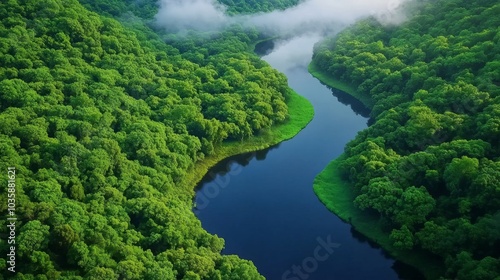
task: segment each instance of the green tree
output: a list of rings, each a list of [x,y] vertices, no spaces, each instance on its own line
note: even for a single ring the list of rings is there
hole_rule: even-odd
[[[41,251],[45,250],[48,244],[49,240],[49,226],[43,224],[37,220],[28,222],[20,228],[19,236],[17,240],[19,244],[19,255],[22,257],[29,257],[33,252],[37,251]]]

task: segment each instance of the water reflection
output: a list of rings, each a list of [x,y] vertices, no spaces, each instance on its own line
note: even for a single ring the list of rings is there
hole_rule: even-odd
[[[393,270],[397,272],[398,275],[401,280],[418,280],[425,279],[425,277],[417,270],[413,267],[406,264],[400,261],[395,261],[392,267]]]
[[[221,161],[212,167],[209,171],[198,184],[195,190],[198,191],[207,183],[211,182],[218,176],[225,176],[230,172],[233,165],[236,164],[242,167],[246,166],[254,159],[261,161],[265,160],[268,154],[271,150],[278,149],[280,145],[280,143],[266,149],[237,155],[229,157]]]
[[[332,95],[336,97],[340,103],[341,103],[347,106],[350,106],[353,111],[357,114],[363,116],[361,117],[369,118],[370,116],[370,109],[369,109],[361,102],[352,96],[342,91],[335,88],[327,87],[332,91]]]
[[[350,107],[357,115],[360,115],[365,118],[369,118],[370,116],[371,110],[368,108],[361,102],[360,101],[349,94],[336,88],[334,88],[320,81],[325,87],[332,91],[332,95],[336,97],[339,102],[345,105]]]
[[[308,37],[285,43],[276,43],[275,51],[264,58],[274,67],[286,73],[291,87],[308,98],[315,107],[315,118],[293,139],[263,151],[231,157],[212,168],[199,185],[193,210],[208,232],[215,233],[226,240],[224,254],[236,254],[245,259],[252,260],[262,274],[269,279],[288,279],[282,275],[295,265],[309,264],[310,258],[318,244],[317,238],[334,234],[334,242],[342,244],[336,253],[316,266],[307,279],[312,280],[343,279],[392,279],[399,279],[393,267],[394,261],[383,256],[380,249],[373,249],[358,238],[351,236],[351,226],[341,221],[321,204],[312,189],[312,183],[317,174],[334,158],[342,153],[345,144],[362,129],[366,128],[366,117],[370,112],[350,96],[342,96],[341,92],[327,89],[309,74],[305,67],[310,61],[312,45],[318,38]]]
[[[366,243],[372,248],[377,249],[381,247],[377,245],[377,244],[369,239],[358,231],[353,227],[352,226],[350,231],[352,235],[352,237],[359,241],[361,243]],[[384,254],[386,257],[385,251]]]
[[[275,46],[274,40],[266,40],[261,42],[260,42],[255,45],[254,52],[261,57],[269,54],[272,52]]]
[[[398,275],[399,279],[412,280],[418,280],[425,279],[424,275],[422,274],[414,267],[397,260],[393,263],[392,269],[394,269]],[[369,239],[358,231],[353,227],[351,227],[351,231],[352,237],[359,241],[361,243],[367,243],[371,248],[378,249],[382,248],[376,243]],[[381,252],[386,259],[393,259],[385,250],[381,250]]]

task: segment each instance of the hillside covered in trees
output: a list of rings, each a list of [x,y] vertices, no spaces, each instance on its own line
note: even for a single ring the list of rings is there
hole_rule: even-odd
[[[243,14],[259,12],[267,12],[275,10],[283,10],[298,4],[301,0],[269,0],[265,1],[255,0],[219,0],[220,3],[224,4],[227,8],[228,14]]]
[[[192,211],[193,186],[182,184],[195,164],[212,155],[225,142],[237,142],[268,132],[272,126],[286,122],[289,117],[287,103],[293,94],[288,87],[286,78],[255,55],[248,53],[248,45],[258,34],[236,28],[211,35],[209,42],[188,40],[167,45],[140,20],[139,16],[150,17],[153,6],[144,5],[131,12],[136,15],[124,20],[124,11],[141,3],[134,1],[82,1],[92,12],[75,0],[9,0],[0,2],[0,169],[7,174],[7,167],[16,168],[16,274],[9,273],[6,254],[2,255],[0,262],[2,276],[12,279],[200,279],[262,279],[254,265],[233,255],[221,256],[224,240],[206,232]],[[7,219],[7,188],[0,190],[1,235],[8,236]],[[7,252],[11,245],[2,237],[0,243],[1,252]],[[7,176],[1,176],[0,182],[7,187]],[[121,17],[126,26],[110,16]]]
[[[156,0],[80,0],[79,2],[90,9],[101,14],[116,16],[120,16],[127,13],[131,13],[144,19],[152,19],[158,10],[158,5],[160,1]],[[247,14],[262,12],[267,12],[275,10],[283,10],[299,3],[299,0],[267,0],[263,1],[259,0],[218,0],[217,2],[223,5],[222,7],[228,15]]]
[[[376,213],[380,219],[379,224],[390,237],[394,246],[403,250],[422,249],[441,258],[445,265],[445,277],[451,279],[500,279],[500,16],[500,3],[492,0],[469,1],[459,0],[426,1],[410,20],[399,26],[383,26],[373,19],[357,23],[334,38],[329,38],[316,46],[313,63],[321,72],[353,86],[360,95],[370,98],[374,104],[371,115],[375,123],[361,133],[345,147],[345,158],[339,165],[339,169],[356,193],[355,205],[369,213]]]

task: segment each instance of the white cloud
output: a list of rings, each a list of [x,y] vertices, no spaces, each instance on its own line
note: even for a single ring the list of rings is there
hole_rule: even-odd
[[[398,10],[403,0],[309,0],[287,10],[254,15],[247,18],[248,22],[265,30],[277,31],[281,34],[296,33],[325,32],[333,30],[337,30],[352,23],[361,18],[367,17],[372,15],[386,23],[400,23],[404,18],[404,14]]]
[[[401,8],[403,3],[410,0],[306,0],[291,8],[281,11],[277,11],[247,15],[229,16],[225,14],[226,8],[215,0],[159,0],[160,9],[156,16],[157,24],[173,32],[181,33],[188,30],[207,31],[216,31],[223,27],[234,23],[238,23],[247,26],[257,27],[261,32],[268,32],[274,35],[278,35],[282,38],[276,42],[275,49],[284,48],[268,55],[264,58],[281,71],[299,66],[305,66],[310,62],[313,46],[325,36],[337,33],[347,26],[362,18],[373,16],[384,24],[399,24],[407,18]]]
[[[203,31],[213,30],[228,24],[236,22],[257,26],[263,31],[271,31],[286,35],[316,32],[324,33],[333,30],[337,30],[342,27],[350,24],[363,17],[374,16],[384,23],[398,24],[406,18],[399,8],[404,0],[307,0],[294,7],[282,11],[230,17],[225,14],[225,7],[214,0],[160,0],[160,9],[156,17],[158,24],[172,31],[182,31],[188,29]]]
[[[280,71],[285,72],[296,67],[304,67],[308,65],[311,60],[312,51],[314,44],[320,40],[322,36],[316,33],[314,34],[306,34],[294,37],[289,40],[279,42],[275,47],[275,51],[265,56],[264,60],[268,62]]]
[[[213,0],[159,0],[159,12],[155,17],[158,25],[172,31],[176,32],[183,31],[187,29],[192,29],[200,31],[207,31],[217,29],[219,28],[228,22],[228,18],[225,14],[225,7]]]

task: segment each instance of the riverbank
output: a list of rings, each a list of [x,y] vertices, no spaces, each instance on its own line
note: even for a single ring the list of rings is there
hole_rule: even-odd
[[[312,60],[308,66],[308,70],[311,75],[317,79],[322,83],[330,87],[338,89],[352,96],[361,102],[362,102],[365,107],[372,109],[374,105],[374,101],[368,96],[362,95],[352,86],[346,83],[336,79],[323,72],[319,68]]]
[[[227,142],[216,148],[214,154],[197,163],[188,173],[180,184],[182,186],[190,192],[194,192],[194,187],[199,183],[210,168],[214,166],[219,162],[226,158],[236,155],[265,149],[281,142],[292,138],[300,132],[314,117],[314,109],[311,103],[304,97],[291,90],[290,97],[288,102],[289,118],[287,122],[279,125],[274,126],[267,130],[262,132],[257,136],[250,137],[242,142],[239,141]]]
[[[344,159],[344,155],[342,155],[329,163],[325,169],[315,178],[313,185],[314,192],[326,207],[344,221],[352,225],[360,233],[378,245],[393,257],[398,260],[414,267],[422,273],[426,279],[436,279],[443,275],[442,265],[438,264],[442,261],[435,258],[428,253],[421,250],[402,250],[398,249],[393,246],[388,233],[382,230],[382,225],[377,215],[371,215],[366,212],[361,210],[354,205],[355,194],[352,187],[345,181],[341,179],[340,172],[338,168],[339,163]]]
[[[342,179],[340,174],[339,165],[345,158],[343,154],[330,162],[316,177],[313,184],[313,188],[315,193],[321,202],[332,212],[344,221],[349,223],[359,232],[370,240],[374,242],[387,252],[391,256],[400,261],[414,267],[422,273],[426,279],[436,279],[444,274],[442,262],[441,260],[422,250],[401,250],[394,247],[389,237],[389,233],[382,230],[383,227],[378,216],[374,214],[370,214],[357,208],[353,202],[356,196],[351,185],[346,181]],[[316,78],[326,85],[342,90],[356,98],[360,97],[360,101],[369,108],[373,108],[373,103],[371,99],[367,98],[363,98],[351,87],[320,72],[312,62],[308,68],[309,72]]]
[[[262,55],[258,53],[256,53],[256,46],[261,43],[271,41],[273,41],[280,38],[280,36],[272,36],[274,37],[270,37],[257,40],[248,45],[248,47],[247,51],[253,53],[255,53],[260,56]]]

